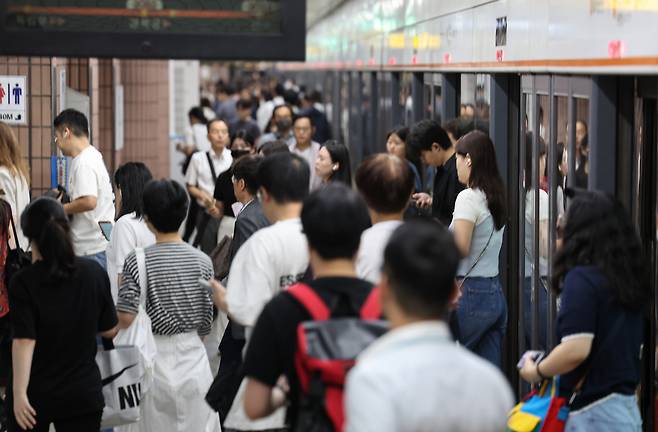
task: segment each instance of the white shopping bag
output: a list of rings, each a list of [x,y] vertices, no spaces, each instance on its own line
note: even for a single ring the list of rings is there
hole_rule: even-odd
[[[103,395],[105,402],[102,418],[102,428],[113,427],[137,422],[140,417],[140,403],[142,396],[142,385],[144,378],[144,369],[141,362],[139,349],[134,346],[121,346],[113,347],[109,346],[113,349],[99,350],[96,355],[96,362],[100,370],[103,388]]]
[[[115,337],[114,342],[114,346],[133,346],[137,348],[141,357],[142,365],[146,375],[142,385],[141,393],[146,393],[150,387],[152,378],[153,361],[157,351],[152,331],[152,327],[151,320],[147,314],[145,308],[147,289],[147,277],[145,257],[143,248],[135,248],[138,267],[140,292],[140,302],[138,312],[132,324],[126,329],[121,329]]]

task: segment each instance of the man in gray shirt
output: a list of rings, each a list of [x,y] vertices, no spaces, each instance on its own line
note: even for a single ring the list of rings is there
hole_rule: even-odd
[[[347,432],[403,432],[438,430],[492,432],[504,430],[508,412],[513,407],[513,396],[509,385],[499,370],[485,360],[481,359],[453,341],[445,320],[451,305],[457,297],[457,289],[454,282],[459,261],[459,253],[450,233],[433,221],[417,220],[402,225],[393,233],[385,250],[382,277],[379,284],[384,314],[389,320],[392,330],[375,342],[360,355],[356,366],[348,375],[345,400]]]

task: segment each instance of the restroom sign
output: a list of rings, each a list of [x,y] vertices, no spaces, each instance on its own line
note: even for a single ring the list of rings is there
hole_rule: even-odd
[[[10,124],[19,125],[27,125],[27,104],[28,90],[26,84],[26,76],[4,76],[0,75],[0,121]]]

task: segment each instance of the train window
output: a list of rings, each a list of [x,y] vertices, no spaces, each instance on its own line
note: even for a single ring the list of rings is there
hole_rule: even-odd
[[[461,79],[460,108],[459,113],[460,117],[468,117],[473,118],[475,128],[488,132],[490,97],[490,76],[486,74],[462,74]]]
[[[403,72],[400,77],[400,85],[399,102],[403,109],[403,113],[404,124],[408,126],[413,125],[413,111],[412,88],[412,83],[413,77],[412,73],[408,72]]]
[[[346,147],[350,148],[351,144],[350,112],[351,108],[351,87],[350,72],[340,72],[341,102],[340,119],[341,129],[341,133],[344,138]]]
[[[385,142],[386,133],[393,128],[392,101],[392,74],[387,72],[379,74],[379,103],[376,111],[379,113],[377,144],[376,145],[377,151],[382,152],[386,151]]]

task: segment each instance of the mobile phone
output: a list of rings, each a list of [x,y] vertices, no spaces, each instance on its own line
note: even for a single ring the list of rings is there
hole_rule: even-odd
[[[544,351],[529,350],[524,353],[521,358],[517,364],[517,369],[521,369],[525,363],[526,359],[529,358],[533,360],[536,363],[542,359],[545,355]]]
[[[98,224],[101,231],[106,240],[110,242],[111,234],[113,226],[112,222],[106,221],[99,221]]]
[[[209,294],[213,294],[213,289],[211,284],[210,284],[208,280],[203,279],[199,279],[199,284],[207,290]]]

